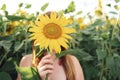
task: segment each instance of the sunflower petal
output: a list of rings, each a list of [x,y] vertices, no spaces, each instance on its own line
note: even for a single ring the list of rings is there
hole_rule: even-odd
[[[64,28],[64,33],[70,34],[71,33],[76,33],[76,30],[72,28]]]
[[[45,45],[45,49],[47,49],[48,45],[49,47],[50,39],[47,39]]]
[[[53,50],[53,39],[51,39],[49,44],[49,48],[51,54]]]
[[[60,45],[57,40],[53,40],[54,42],[53,47],[54,45],[54,49],[56,53],[60,53],[61,52],[61,48]]]
[[[55,12],[51,12],[50,16],[51,20],[53,20],[54,21],[57,17],[57,13]]]
[[[59,44],[60,45],[66,49],[68,49],[69,46],[68,45],[66,41],[63,40],[65,39],[60,38],[62,39],[59,39],[57,40]]]
[[[72,37],[66,34],[63,34],[62,36],[67,39],[72,39]]]

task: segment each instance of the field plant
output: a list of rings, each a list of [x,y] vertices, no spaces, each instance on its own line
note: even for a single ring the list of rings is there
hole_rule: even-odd
[[[85,15],[84,15],[83,11],[81,11],[75,12],[75,5],[74,1],[70,2],[70,3],[66,9],[58,11],[59,14],[69,15],[70,24],[69,25],[76,29],[77,33],[72,35],[73,39],[74,38],[69,50],[67,51],[71,54],[77,57],[83,69],[85,80],[120,80],[120,6],[117,4],[120,2],[119,0],[115,0],[116,5],[115,3],[114,5],[108,3],[106,6],[111,9],[112,8],[114,8],[114,12],[112,9],[109,13],[107,13],[103,10],[102,1],[103,0],[98,0],[98,7],[94,10],[92,15],[90,12]],[[16,67],[20,62],[20,60],[24,55],[32,53],[32,42],[29,38],[30,32],[28,31],[30,27],[30,25],[36,18],[39,14],[41,12],[32,13],[27,12],[27,9],[30,9],[32,5],[28,4],[21,3],[18,5],[18,9],[15,13],[11,14],[7,11],[7,5],[4,4],[0,9],[0,60],[0,80],[16,80],[17,76],[17,72]],[[45,3],[40,9],[42,13],[43,12],[45,12],[46,8],[49,7],[49,3]],[[61,56],[63,55],[58,55]]]

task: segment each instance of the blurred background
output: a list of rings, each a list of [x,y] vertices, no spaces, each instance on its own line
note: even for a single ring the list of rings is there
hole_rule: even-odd
[[[34,21],[39,14],[44,13],[48,11],[56,11],[60,14],[65,14],[70,21],[69,27],[70,26],[71,26],[76,29],[77,33],[71,36],[74,38],[71,48],[72,50],[70,54],[71,54],[77,57],[83,69],[85,77],[85,80],[120,80],[120,0],[63,0],[65,1],[59,0],[0,0],[0,80],[16,80],[17,76],[17,73],[16,66],[19,65],[20,60],[24,55],[32,53],[32,42],[29,38],[30,33],[29,33],[28,29],[30,28],[30,24]]]
[[[27,4],[32,4],[31,8],[28,10],[29,9],[25,9],[31,13],[34,13],[38,11],[40,12],[40,8],[46,3],[49,3],[49,7],[47,7],[46,11],[55,11],[53,10],[57,11],[67,8],[68,4],[72,1],[74,1],[75,5],[75,12],[80,11],[80,10],[84,12],[84,13],[93,12],[93,10],[97,8],[98,4],[98,0],[89,0],[91,1],[83,0],[67,0],[63,1],[59,0],[51,0],[53,1],[47,0],[43,0],[45,1],[39,0],[40,1],[36,0],[32,1],[32,0],[31,1],[27,0],[16,0],[18,1],[14,0],[9,1],[7,0],[0,0],[0,6],[3,6],[1,5],[6,4],[7,6],[7,10],[11,13],[15,12],[18,8],[18,6],[17,8],[18,4],[22,2],[22,3]],[[111,6],[114,6],[116,4],[115,1],[116,0],[103,0],[102,3],[102,7],[105,7],[102,9],[106,12],[111,11],[109,10],[114,10],[115,12],[114,8],[110,9],[105,5],[107,4],[111,4]],[[118,5],[120,4],[119,2]]]

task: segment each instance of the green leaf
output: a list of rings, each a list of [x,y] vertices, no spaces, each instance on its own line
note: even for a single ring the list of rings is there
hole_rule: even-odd
[[[69,4],[67,9],[65,9],[65,13],[68,13],[76,11],[75,10],[75,6],[74,1],[71,1],[70,4]]]
[[[111,69],[114,64],[114,60],[113,56],[107,56],[106,61],[106,66]]]
[[[120,0],[115,0],[116,3],[120,2]]]
[[[106,59],[106,67],[107,67],[109,71],[109,75],[112,76],[116,76],[118,74],[116,73],[120,73],[116,71],[118,71],[120,71],[120,70],[119,70],[120,68],[119,66],[119,68],[118,70],[117,68],[119,64],[115,64],[115,63],[114,59],[112,55],[108,55],[108,57]]]
[[[96,51],[98,60],[104,59],[105,58],[107,54],[105,50],[103,50],[97,49]]]
[[[5,15],[8,15],[8,11],[4,11]]]
[[[16,21],[21,20],[26,18],[22,16],[20,16],[8,15],[6,16],[9,20],[14,21]]]
[[[58,13],[59,15],[63,15],[64,14],[64,10],[60,10]]]
[[[10,58],[5,61],[7,62],[4,62],[4,63],[0,69],[0,71],[4,71],[14,73],[13,71],[15,68],[15,66],[13,62],[16,61],[12,58],[14,57],[10,57]],[[0,78],[0,80],[1,80],[1,79]]]
[[[111,4],[106,4],[106,6],[111,7]]]
[[[0,41],[0,46],[2,46],[8,51],[10,51],[10,48],[12,44],[11,41]]]
[[[5,12],[6,8],[6,4],[3,4],[1,8],[1,10],[4,10]]]
[[[41,8],[42,11],[45,11],[49,4],[50,3],[45,3],[47,4],[44,4]]]
[[[114,57],[115,66],[114,64],[115,71],[115,75],[118,76],[119,76],[120,70],[120,57],[117,53],[116,56],[114,53],[115,59]]]
[[[0,36],[0,42],[1,40],[4,41],[13,41],[13,36]]]
[[[112,11],[108,12],[111,14],[117,15],[119,13]]]
[[[23,5],[23,3],[21,3],[17,6],[20,7],[24,6]]]
[[[20,42],[16,42],[15,47],[15,52],[20,50],[24,44],[24,42],[23,40],[20,44]]]
[[[56,54],[57,58],[59,58],[65,55],[70,54],[75,56],[79,59],[86,61],[88,61],[92,60],[92,56],[91,56],[83,51],[84,50],[78,49],[70,49],[63,51],[59,54]]]
[[[19,73],[20,73],[22,80],[40,80],[40,79],[39,75],[37,71],[37,68],[33,67],[16,67],[16,68],[18,72]]]
[[[82,14],[83,12],[82,11],[78,11],[77,14],[78,15]]]
[[[106,22],[100,19],[96,19],[96,20],[91,26],[95,27],[98,26],[102,26],[106,24]]]
[[[81,49],[75,49],[73,55],[75,55],[81,62],[81,60],[84,61],[89,61],[93,60],[93,56],[92,56],[88,53]]]
[[[63,51],[59,54],[58,52],[56,55],[57,58],[59,58],[69,53],[69,54],[73,54],[75,50],[74,49],[71,49]]]
[[[5,72],[0,72],[0,80],[12,80],[9,74]]]
[[[25,8],[31,8],[32,5],[30,4],[26,4]]]

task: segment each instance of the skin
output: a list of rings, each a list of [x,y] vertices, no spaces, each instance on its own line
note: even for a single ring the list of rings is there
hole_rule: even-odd
[[[42,79],[43,80],[45,80],[46,76],[47,73],[49,77],[48,76],[49,80],[66,80],[66,76],[64,71],[63,66],[58,64],[59,63],[59,59],[55,57],[54,53],[53,55],[48,54],[50,55],[46,55],[42,58],[37,67],[39,74]],[[72,60],[75,67],[76,73],[76,77],[75,75],[76,79],[77,80],[84,80],[83,72],[80,64],[76,57],[75,57],[71,55],[70,56],[70,57]],[[32,65],[31,61],[32,63],[32,55],[30,54],[25,56],[24,56],[21,61],[20,64],[21,67],[25,67],[30,66]],[[20,80],[20,76],[18,76],[18,80]]]

